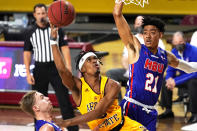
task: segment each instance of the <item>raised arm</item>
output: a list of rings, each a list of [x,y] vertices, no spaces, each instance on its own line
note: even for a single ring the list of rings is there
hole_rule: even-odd
[[[73,94],[77,93],[79,96],[79,89],[76,87],[80,87],[79,84],[80,84],[80,80],[76,77],[74,77],[67,67],[66,67],[64,59],[60,51],[58,46],[57,45],[57,40],[51,40],[50,42],[52,49],[54,60],[55,64],[61,78],[63,83],[68,89],[72,91]],[[57,28],[53,28],[55,27],[52,25],[51,26],[51,38],[56,39],[57,39]]]
[[[101,118],[106,112],[109,107],[111,106],[115,99],[117,99],[117,96],[120,91],[120,85],[118,85],[118,83],[112,80],[109,80],[106,86],[105,93],[105,95],[99,102],[96,106],[95,109],[83,115],[78,116],[71,119],[64,120],[62,124],[63,127],[64,125],[64,127],[76,125],[84,123],[97,119]]]
[[[61,46],[62,53],[66,62],[66,67],[68,68],[70,72],[72,72],[71,59],[70,52],[70,48],[67,46],[63,46],[62,48]]]
[[[114,8],[113,14],[117,29],[118,29],[118,32],[121,39],[125,45],[128,50],[129,54],[129,61],[133,60],[138,57],[139,51],[141,47],[141,45],[136,37],[132,34],[131,29],[127,22],[122,13],[123,3],[124,2],[119,2],[117,3],[116,1]]]
[[[179,59],[176,58],[175,55],[170,52],[167,51],[167,54],[168,64],[173,67],[181,70],[187,73],[197,72],[197,62],[189,62]]]

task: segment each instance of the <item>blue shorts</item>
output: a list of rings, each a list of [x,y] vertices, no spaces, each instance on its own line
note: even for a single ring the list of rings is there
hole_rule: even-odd
[[[125,115],[129,117],[133,120],[135,120],[140,123],[144,126],[150,131],[156,131],[156,127],[157,117],[158,114],[156,110],[154,109],[149,111],[151,112],[147,113],[143,108],[143,107],[137,105],[129,102],[124,99],[123,99],[120,105],[124,114]]]

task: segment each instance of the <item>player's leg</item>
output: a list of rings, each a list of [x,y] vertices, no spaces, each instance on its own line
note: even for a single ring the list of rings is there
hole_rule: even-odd
[[[197,122],[197,102],[196,101],[197,97],[196,93],[197,95],[197,87],[196,89],[197,83],[197,79],[191,79],[188,84],[189,94],[190,104],[190,108],[192,115],[188,122],[189,123],[193,123]]]
[[[33,75],[35,80],[35,85],[32,85],[32,89],[42,93],[43,95],[48,96],[48,85],[49,83],[48,70],[45,66],[38,64],[40,65],[35,64],[35,67],[33,71]]]
[[[141,120],[143,124],[148,130],[152,131],[156,131],[157,116],[157,114],[158,114],[156,110],[151,110],[151,112],[147,113],[146,111],[142,110],[141,113],[140,118],[141,116],[140,120],[141,118],[140,122]]]
[[[128,116],[131,119],[136,121],[140,123],[144,126],[149,130],[154,131],[156,130],[157,115],[157,111],[155,110],[148,110],[150,111],[149,113],[144,109],[143,108],[143,107],[137,105],[129,102],[123,99],[122,104],[121,102],[121,106],[123,110],[124,115]]]
[[[167,89],[166,85],[165,87],[166,82],[164,81],[162,84],[161,93],[160,106],[163,108],[165,108],[165,112],[159,115],[158,118],[161,119],[170,117],[174,117],[174,113],[172,111],[172,96],[173,92],[171,90]]]
[[[126,116],[127,116],[133,120],[137,120],[137,115],[136,110],[137,109],[133,108],[132,107],[133,104],[129,102],[124,99],[123,99],[121,103],[120,104],[120,105],[122,109],[123,114]]]

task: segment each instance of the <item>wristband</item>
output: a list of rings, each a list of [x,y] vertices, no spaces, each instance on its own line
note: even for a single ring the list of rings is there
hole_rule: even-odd
[[[57,45],[58,43],[58,38],[54,38],[50,36],[50,45]]]
[[[54,40],[50,40],[50,45],[57,45],[58,43],[58,42]]]

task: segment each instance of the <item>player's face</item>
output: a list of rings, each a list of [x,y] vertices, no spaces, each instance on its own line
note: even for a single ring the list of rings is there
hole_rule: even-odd
[[[43,7],[37,7],[36,9],[35,7],[35,11],[34,14],[33,14],[36,20],[36,22],[41,23],[45,23],[47,20],[47,12],[45,8]]]
[[[50,112],[51,111],[53,107],[51,101],[50,102],[49,98],[38,92],[36,92],[35,95],[35,104],[34,105],[37,111],[42,112]]]
[[[150,25],[146,25],[148,26],[144,26],[143,36],[145,44],[148,48],[156,49],[158,46],[159,40],[162,36],[162,33],[158,30],[156,26]]]
[[[88,74],[92,74],[93,75],[101,73],[100,72],[100,66],[99,59],[95,56],[91,56],[87,58],[83,66],[84,71],[81,71],[87,73]]]

